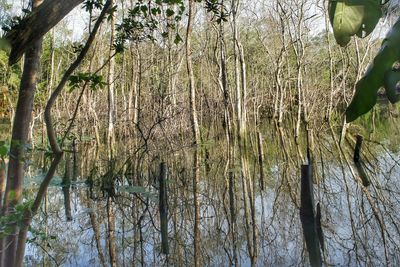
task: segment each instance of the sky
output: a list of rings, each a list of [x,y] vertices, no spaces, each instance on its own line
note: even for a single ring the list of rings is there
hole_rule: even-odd
[[[88,30],[89,15],[81,7],[77,7],[60,23],[57,25],[56,32],[58,34],[57,39],[63,41],[71,40],[74,41],[80,40],[84,32]],[[321,9],[317,8],[316,3],[311,5],[309,11],[310,15],[316,15],[313,19],[312,26],[313,24],[312,33],[317,34],[324,30],[325,27],[323,14],[321,13]],[[269,5],[267,4],[274,1],[266,0],[253,1],[245,0],[243,2],[245,7],[242,11],[244,16],[251,16],[263,9],[260,4],[265,7]],[[21,15],[22,8],[28,8],[29,0],[0,0],[0,9],[2,3],[12,3],[12,8],[9,12],[10,16]],[[392,16],[391,19],[383,18],[378,26],[372,34],[374,38],[383,38],[390,27],[394,23],[393,18],[397,16]],[[400,0],[391,0],[388,4],[393,6],[398,5]],[[3,13],[4,15],[4,10],[0,10],[0,20]],[[248,4],[250,1],[251,5]]]

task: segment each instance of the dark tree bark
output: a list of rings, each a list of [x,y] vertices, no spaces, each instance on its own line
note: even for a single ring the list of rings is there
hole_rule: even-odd
[[[2,214],[7,215],[14,212],[15,206],[20,202],[22,195],[22,188],[24,176],[25,157],[32,114],[34,99],[36,88],[37,74],[39,70],[41,50],[42,46],[42,38],[36,38],[36,42],[31,42],[31,46],[27,47],[23,72],[21,79],[19,92],[13,125],[8,170],[7,181]],[[17,236],[18,226],[15,224],[10,226],[12,230],[10,235],[5,238],[0,246],[0,251],[2,251],[2,260],[3,266],[15,266],[15,256],[17,241]],[[42,0],[33,0],[32,4],[34,11],[42,2]]]
[[[45,117],[49,141],[54,157],[51,165],[41,184],[33,204],[30,208],[24,211],[23,217],[19,230],[16,224],[11,226],[12,230],[11,234],[6,237],[4,242],[0,242],[3,259],[0,263],[0,267],[2,266],[6,267],[11,266],[19,267],[23,265],[24,254],[27,234],[32,217],[36,214],[43,200],[49,184],[55,173],[63,154],[63,150],[57,142],[57,137],[53,125],[51,114],[52,107],[68,80],[70,76],[80,64],[85,57],[92,44],[97,32],[109,9],[111,1],[107,1],[85,45],[76,59],[66,71],[59,84],[52,94],[47,104],[45,112]],[[25,62],[24,71],[21,80],[20,90],[13,127],[12,140],[10,151],[10,157],[8,177],[3,209],[3,214],[8,214],[14,210],[15,205],[19,203],[22,195],[22,189],[24,170],[24,162],[26,146],[32,113],[35,89],[36,75],[39,69],[39,65],[41,46],[41,37],[27,52],[25,56]],[[36,8],[43,0],[33,0],[33,7]]]
[[[9,59],[9,64],[11,65],[16,63],[28,49],[36,43],[51,29],[60,21],[75,7],[85,0],[73,0],[63,1],[45,0],[35,1],[38,2],[43,3],[21,22],[20,25],[8,33],[5,37],[9,42],[11,46],[11,51]]]

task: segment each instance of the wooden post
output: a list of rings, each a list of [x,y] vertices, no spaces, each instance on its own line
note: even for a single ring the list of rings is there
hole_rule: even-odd
[[[62,182],[62,189],[64,196],[64,204],[66,217],[67,221],[72,221],[71,205],[70,196],[71,179],[72,173],[71,171],[72,167],[70,156],[68,155],[66,159],[65,166],[65,173]]]
[[[73,181],[77,181],[78,174],[79,168],[78,164],[77,151],[77,140],[75,137],[72,142],[73,160],[73,170],[72,179]]]
[[[360,178],[361,178],[363,185],[366,187],[370,185],[370,180],[367,174],[364,169],[363,164],[361,157],[361,150],[363,139],[364,138],[360,135],[357,135],[356,138],[356,144],[355,146],[353,159],[358,173]]]
[[[320,247],[323,252],[325,250],[324,241],[324,237],[321,222],[321,207],[320,203],[317,203],[317,208],[315,222],[316,220],[316,228],[320,244]]]
[[[167,187],[166,183],[167,177],[167,167],[165,162],[160,163],[159,185],[159,209],[160,215],[161,233],[162,253],[168,255],[169,251],[168,236],[168,208]]]
[[[354,162],[358,162],[360,159],[360,153],[363,140],[363,137],[361,135],[357,135],[356,138],[356,143],[355,147],[354,154],[353,158]]]
[[[322,265],[322,261],[321,256],[319,240],[314,210],[313,188],[312,179],[312,170],[311,165],[301,165],[301,197],[300,218],[302,225],[305,240],[309,256],[310,263],[312,267],[318,267]]]
[[[265,188],[264,182],[265,176],[263,167],[264,163],[263,149],[262,142],[263,140],[261,132],[258,132],[257,136],[258,146],[258,158],[260,177],[260,187],[263,192]]]

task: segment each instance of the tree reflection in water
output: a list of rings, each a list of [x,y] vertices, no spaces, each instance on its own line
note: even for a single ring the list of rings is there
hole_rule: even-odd
[[[81,143],[80,147],[79,176],[69,189],[71,221],[65,216],[64,203],[65,189],[61,185],[61,178],[56,177],[47,195],[47,210],[43,209],[34,219],[26,253],[26,265],[31,266],[40,264],[70,266],[110,266],[110,248],[114,246],[117,266],[192,266],[194,260],[193,247],[194,208],[191,175],[192,150],[186,149],[178,151],[168,156],[150,152],[137,164],[131,164],[136,160],[124,152],[111,168],[107,161],[102,159],[102,151]],[[352,139],[348,138],[347,143],[339,147],[331,136],[321,135],[315,139],[313,152],[315,177],[314,192],[315,203],[321,204],[321,223],[324,234],[324,250],[322,254],[324,265],[341,266],[361,266],[400,265],[400,207],[399,154],[391,151],[383,145],[366,140],[363,153],[366,169],[371,179],[371,186],[364,188],[360,182],[352,162]],[[277,144],[269,144],[264,149],[264,191],[260,190],[259,170],[257,153],[250,151],[249,169],[255,183],[255,212],[258,256],[256,266],[301,266],[309,264],[308,254],[304,241],[299,213],[300,201],[300,164],[304,161],[298,151],[306,151],[301,143],[296,150],[285,132],[279,139],[275,132],[267,135],[266,140],[279,140]],[[240,164],[232,170],[227,170],[222,143],[207,147],[207,163],[201,163],[201,181],[199,185],[201,252],[203,266],[228,266],[234,264],[234,247],[239,266],[250,266],[251,262],[248,254],[242,189],[240,181]],[[162,254],[159,209],[158,181],[161,158],[168,164],[168,226],[169,256]],[[236,225],[235,244],[232,243],[228,174],[234,172],[235,185]],[[31,177],[39,176],[43,163],[30,166]],[[65,166],[76,166],[66,161],[59,167],[58,176],[64,176]],[[30,193],[26,192],[25,198],[29,199]],[[132,166],[141,166],[133,171]],[[285,140],[283,148],[281,140]]]

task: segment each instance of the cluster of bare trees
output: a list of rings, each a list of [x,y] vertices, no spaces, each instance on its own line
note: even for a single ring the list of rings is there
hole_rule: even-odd
[[[247,250],[252,266],[256,265],[259,252],[259,230],[256,215],[256,193],[259,179],[264,190],[263,157],[263,130],[270,125],[276,125],[286,160],[290,160],[287,144],[293,139],[299,156],[297,162],[305,161],[302,144],[312,139],[314,133],[342,124],[342,113],[353,93],[355,81],[359,78],[370,59],[378,41],[373,38],[355,41],[345,48],[335,47],[328,26],[326,1],[307,0],[285,1],[246,1],[232,0],[210,1],[184,1],[186,15],[172,23],[170,18],[182,8],[167,1],[159,9],[143,8],[143,1],[108,0],[100,5],[100,10],[90,9],[90,20],[81,41],[67,41],[56,37],[63,33],[63,28],[55,25],[75,6],[85,1],[73,1],[67,5],[60,2],[34,0],[32,4],[33,10],[21,24],[6,35],[12,47],[9,61],[15,64],[24,52],[23,69],[9,68],[0,76],[5,100],[18,95],[16,104],[7,104],[7,110],[13,122],[7,177],[1,176],[1,184],[6,185],[0,205],[3,216],[10,216],[22,201],[24,173],[28,143],[45,150],[50,144],[53,160],[33,204],[24,211],[22,224],[11,222],[7,236],[1,239],[0,252],[5,266],[22,266],[28,225],[41,204],[48,186],[65,152],[69,153],[69,142],[75,139],[93,144],[98,147],[107,146],[107,159],[111,162],[117,161],[121,154],[130,155],[122,167],[130,174],[130,185],[145,185],[143,170],[153,161],[163,161],[187,148],[191,149],[191,192],[193,196],[193,242],[195,266],[201,266],[201,186],[204,180],[202,169],[208,170],[210,150],[208,142],[224,143],[224,174],[228,195],[225,200],[229,203],[229,230],[231,246],[232,264],[238,265],[238,244],[237,227],[243,223],[245,227]],[[150,18],[160,28],[152,29],[153,38],[140,38],[124,40],[125,49],[120,52],[117,42],[123,28],[119,26],[139,4],[142,11],[155,16]],[[110,238],[114,235],[114,210],[111,194],[107,202],[108,221]],[[10,76],[20,74],[21,82],[19,92],[11,91]],[[252,172],[254,154],[258,158],[259,173]],[[115,266],[115,248],[110,247],[111,266]],[[243,221],[237,215],[242,206],[244,214]],[[140,21],[143,28],[150,22]],[[0,67],[5,68],[7,63],[3,60]]]

